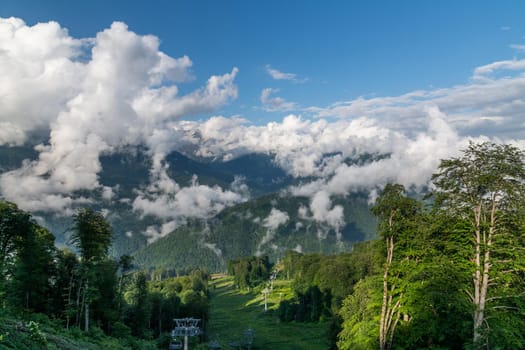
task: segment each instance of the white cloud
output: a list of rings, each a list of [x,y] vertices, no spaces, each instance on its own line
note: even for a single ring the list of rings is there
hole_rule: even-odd
[[[344,212],[342,206],[338,205],[332,207],[332,202],[331,204],[329,193],[321,190],[314,195],[311,200],[310,206],[313,216],[314,220],[321,222],[327,222],[331,226],[338,229],[344,225]]]
[[[516,50],[519,51],[525,51],[525,45],[521,44],[511,44],[510,46],[511,48]]]
[[[22,20],[14,18],[0,19],[0,73],[3,79],[0,89],[0,144],[20,144],[26,140],[29,133],[41,130],[49,130],[49,143],[37,147],[39,159],[0,177],[0,190],[5,198],[17,202],[23,209],[58,211],[66,210],[77,201],[71,194],[77,190],[101,188],[107,197],[110,193],[102,188],[98,181],[98,174],[101,170],[100,155],[126,145],[148,145],[154,158],[162,159],[166,151],[171,150],[177,139],[173,133],[167,132],[169,123],[183,116],[209,112],[237,97],[237,88],[234,83],[237,68],[221,76],[210,76],[205,87],[181,96],[175,84],[192,79],[191,69],[192,63],[187,56],[171,58],[159,50],[159,40],[153,35],[136,35],[122,22],[114,22],[110,28],[98,33],[95,38],[77,39],[70,37],[67,31],[55,22],[27,26]]]
[[[280,226],[286,223],[289,219],[289,215],[285,212],[279,210],[273,207],[268,217],[266,217],[263,221],[263,226],[271,230],[275,230]]]
[[[86,66],[76,60],[86,45],[83,41],[70,37],[67,31],[56,22],[40,23],[30,27],[18,18],[0,18],[0,75],[3,79],[0,88],[0,144],[21,144],[27,140],[27,133],[34,130],[48,129],[50,123],[54,121],[69,99],[76,95],[79,91],[78,82],[82,80],[86,73]]]
[[[242,119],[229,119],[221,117],[215,117],[201,123],[195,122],[181,122],[183,125],[174,125],[177,131],[198,136],[192,140],[185,138],[188,142],[192,142],[197,147],[197,155],[202,156],[220,158],[224,156],[228,159],[250,152],[271,153],[276,155],[276,162],[294,177],[325,176],[333,172],[335,168],[344,161],[344,157],[355,157],[363,152],[376,153],[387,153],[402,135],[381,127],[373,120],[362,118],[350,121],[339,121],[330,123],[325,120],[306,120],[296,115],[289,115],[280,122],[272,122],[262,126],[252,126]]]
[[[295,103],[287,101],[280,97],[272,97],[271,95],[278,92],[278,89],[266,88],[262,90],[260,98],[264,110],[269,112],[280,111],[288,111],[293,110],[298,108],[298,105]]]
[[[478,78],[486,76],[493,73],[497,71],[507,70],[512,71],[517,71],[525,69],[525,60],[505,60],[503,61],[498,61],[485,65],[478,67],[474,70],[474,78]],[[521,49],[525,47],[524,45],[511,45],[511,47],[516,49],[519,48]]]
[[[153,178],[151,183],[146,190],[140,192],[133,202],[133,209],[146,215],[152,215],[162,219],[189,218],[189,217],[200,218],[207,218],[219,212],[227,207],[248,200],[243,195],[229,190],[224,190],[218,186],[211,187],[198,184],[196,176],[191,186],[181,188],[172,180],[165,175],[162,175],[158,178]]]
[[[269,243],[275,237],[276,229],[280,226],[284,224],[289,221],[289,217],[288,213],[279,210],[275,208],[272,208],[268,216],[262,221],[262,225],[267,229],[265,236],[261,240],[258,245],[255,256],[258,256],[262,255],[262,250],[263,246]],[[276,246],[270,248],[276,249]]]
[[[376,121],[381,127],[408,135],[414,135],[425,130],[426,126],[426,111],[429,107],[436,106],[445,116],[445,122],[457,130],[460,135],[478,137],[482,135],[489,136],[496,136],[507,139],[522,138],[525,128],[523,123],[522,112],[525,105],[525,60],[509,60],[490,63],[479,67],[474,70],[474,75],[469,83],[441,89],[413,91],[399,96],[365,98],[361,97],[350,101],[339,102],[327,107],[310,107],[305,110],[320,118],[337,118],[351,120],[358,118],[364,118]]]
[[[164,237],[175,230],[180,224],[180,223],[175,220],[171,220],[162,224],[160,227],[153,226],[149,226],[143,234],[147,237],[147,241],[149,244],[152,243],[160,238]]]
[[[157,170],[153,169],[148,187],[139,191],[132,204],[133,210],[143,215],[151,215],[165,222],[160,227],[150,226],[145,233],[150,243],[166,235],[179,226],[186,223],[188,218],[194,218],[207,219],[228,207],[248,200],[248,195],[242,179],[236,178],[232,184],[232,189],[241,191],[239,193],[232,190],[225,190],[218,186],[211,187],[199,184],[196,176],[194,176],[192,183],[189,187],[181,187],[167,175],[167,166],[162,164]]]
[[[458,150],[467,144],[468,138],[461,136],[448,120],[448,116],[436,107],[423,108],[417,130],[400,130],[381,125],[382,120],[363,117],[352,119],[342,119],[330,122],[326,120],[308,120],[292,115],[285,117],[281,123],[274,122],[261,126],[254,126],[241,119],[230,119],[219,117],[200,123],[194,122],[184,122],[185,132],[198,136],[194,141],[200,155],[218,158],[225,154],[229,158],[248,152],[258,152],[275,154],[275,161],[292,176],[309,180],[298,186],[291,189],[292,194],[311,198],[309,209],[314,220],[326,223],[337,229],[343,224],[343,216],[342,207],[331,205],[331,197],[358,191],[369,191],[388,182],[399,182],[406,186],[421,188],[426,185],[431,174],[435,171],[440,159],[457,154]],[[370,161],[364,161],[368,157]]]
[[[306,82],[307,79],[301,79],[296,75],[298,74],[291,73],[287,73],[283,72],[271,67],[270,65],[266,65],[266,70],[267,72],[273,79],[278,80],[287,80],[295,82],[300,83]]]

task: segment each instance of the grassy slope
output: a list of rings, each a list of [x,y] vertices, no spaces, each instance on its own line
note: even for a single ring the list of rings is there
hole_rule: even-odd
[[[288,298],[292,295],[288,282],[277,282],[269,298],[269,311],[264,314],[264,303],[259,288],[248,292],[241,292],[235,289],[231,277],[224,277],[213,281],[211,285],[210,314],[207,329],[207,334],[210,341],[218,341],[224,348],[228,348],[227,344],[232,341],[238,341],[245,338],[244,333],[249,327],[254,330],[252,349],[295,350],[319,350],[328,348],[326,333],[328,326],[327,322],[315,323],[281,323],[276,314],[279,298]]]

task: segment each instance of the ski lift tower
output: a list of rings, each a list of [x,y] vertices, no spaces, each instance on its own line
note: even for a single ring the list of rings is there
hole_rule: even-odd
[[[199,336],[202,332],[198,324],[202,320],[193,318],[182,318],[180,319],[174,319],[176,326],[171,332],[172,337],[177,337],[181,336],[184,337],[184,350],[188,350],[188,337],[193,336]]]
[[[269,293],[270,295],[270,291],[266,286],[262,292],[262,293],[264,297],[264,312],[266,313],[268,309],[268,302],[267,304],[268,297]]]

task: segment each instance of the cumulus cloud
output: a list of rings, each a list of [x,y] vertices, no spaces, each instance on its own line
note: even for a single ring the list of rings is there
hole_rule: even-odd
[[[21,144],[32,131],[49,130],[49,141],[35,148],[39,151],[38,160],[25,164],[22,168],[1,175],[0,189],[4,197],[14,201],[27,210],[65,211],[80,199],[70,195],[79,190],[102,189],[104,198],[110,199],[111,193],[98,182],[98,174],[101,170],[100,155],[128,145],[145,145],[149,147],[156,167],[160,163],[166,151],[172,149],[176,134],[166,132],[169,123],[181,117],[212,111],[238,96],[234,79],[238,70],[234,67],[230,73],[209,77],[205,87],[181,96],[175,83],[181,83],[192,79],[191,68],[193,62],[186,56],[174,59],[160,51],[158,38],[151,35],[137,35],[121,22],[115,22],[108,28],[98,33],[95,38],[74,39],[57,22],[41,23],[30,27],[18,18],[0,19],[0,71],[3,81],[0,91],[0,144]]]
[[[166,185],[162,179],[158,182],[153,182],[145,191],[141,191],[135,199],[133,203],[133,209],[147,215],[152,215],[162,219],[183,217],[207,218],[212,215],[217,213],[227,207],[241,202],[248,199],[239,194],[229,190],[225,190],[218,186],[211,187],[199,184],[195,176],[192,186],[179,188],[176,183]],[[172,189],[167,189],[168,185]]]
[[[445,115],[436,108],[428,108],[427,113],[427,130],[411,138],[396,133],[396,142],[390,145],[389,149],[384,151],[388,156],[363,164],[353,164],[341,163],[329,177],[320,179],[306,185],[292,188],[292,192],[298,195],[303,195],[314,197],[322,190],[331,195],[344,195],[350,192],[370,190],[377,186],[381,186],[389,182],[401,183],[407,187],[421,188],[426,185],[431,174],[435,171],[440,160],[454,155],[467,144],[467,139],[459,137],[456,131],[447,124],[444,120]]]
[[[220,117],[215,117],[203,122],[184,122],[185,132],[198,135],[192,142],[198,147],[197,154],[218,159],[227,159],[251,152],[274,154],[276,163],[295,177],[322,177],[330,174],[348,157],[356,157],[362,153],[388,153],[402,135],[380,126],[375,121],[365,118],[348,121],[329,122],[325,120],[310,120],[294,115],[289,115],[280,122],[272,122],[262,126],[255,126],[240,118],[231,119]],[[175,126],[179,131],[183,129],[179,126]]]
[[[79,92],[78,82],[82,80],[86,73],[86,66],[78,61],[83,49],[87,44],[81,40],[75,39],[69,36],[67,30],[63,28],[56,22],[40,23],[33,26],[27,26],[23,20],[16,18],[0,19],[0,73],[2,80],[0,87],[0,144],[22,144],[27,140],[28,132],[43,129],[47,130],[68,101]]]
[[[502,61],[499,61],[478,67],[474,71],[474,78],[480,78],[487,75],[491,74],[497,71],[508,70],[512,70],[516,71],[525,69],[525,60],[506,60]],[[525,46],[523,45],[517,45],[515,44],[510,46],[515,49],[523,49]]]

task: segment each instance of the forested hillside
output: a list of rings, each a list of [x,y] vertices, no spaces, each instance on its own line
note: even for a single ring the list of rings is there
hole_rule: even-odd
[[[146,267],[182,268],[205,267],[215,271],[224,270],[228,259],[259,253],[265,253],[276,259],[289,249],[296,249],[307,252],[336,252],[350,249],[352,243],[373,237],[375,228],[375,220],[370,214],[365,193],[353,193],[346,197],[334,198],[334,205],[344,206],[344,224],[337,228],[310,218],[300,217],[298,211],[309,206],[310,198],[292,196],[286,189],[301,180],[292,177],[276,164],[272,155],[249,154],[227,161],[189,157],[177,152],[169,153],[165,162],[167,176],[181,186],[190,186],[197,181],[199,185],[228,187],[239,178],[246,190],[244,202],[225,209],[210,218],[190,218],[180,221],[175,231],[162,240],[148,246],[147,230],[155,230],[165,222],[164,218],[134,210],[133,201],[139,192],[147,188],[150,180],[152,161],[145,148],[137,147],[125,149],[101,156],[100,184],[112,189],[112,195],[108,197],[101,191],[78,191],[72,194],[72,198],[83,198],[82,205],[104,213],[114,232],[109,254],[115,256],[136,253],[137,262]],[[33,213],[40,223],[54,234],[58,245],[66,246],[71,234],[72,218],[64,213],[38,211]],[[36,160],[37,154],[31,147],[12,147],[0,146],[0,173],[20,167],[24,161]],[[272,212],[273,208],[287,217],[286,222],[276,227],[265,221]],[[375,156],[365,155],[347,162],[374,162]],[[174,210],[173,216],[181,215]]]
[[[328,225],[300,216],[301,209],[308,205],[308,198],[286,196],[286,194],[271,194],[227,209],[208,221],[195,221],[183,227],[179,228],[169,235],[140,250],[135,255],[136,263],[145,268],[173,268],[177,269],[205,267],[213,271],[225,271],[228,260],[253,255],[267,255],[274,262],[283,257],[287,250],[295,250],[303,252],[332,253],[349,251],[354,243],[373,238],[377,222],[368,209],[367,198],[363,195],[356,195],[338,199],[336,203],[344,207],[345,225],[337,230]],[[287,216],[277,227],[269,226],[267,220],[273,212]]]

